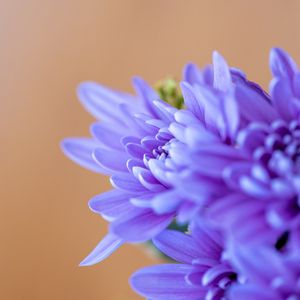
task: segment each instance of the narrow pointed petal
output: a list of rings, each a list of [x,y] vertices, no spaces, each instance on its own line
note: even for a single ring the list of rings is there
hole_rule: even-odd
[[[272,98],[273,103],[275,108],[278,113],[283,119],[287,121],[291,121],[293,118],[293,112],[290,105],[293,98],[293,95],[291,87],[288,81],[284,79],[280,78],[274,78],[271,83],[270,87]]]
[[[268,102],[259,94],[251,89],[241,85],[237,85],[235,90],[235,94],[237,101],[239,105],[239,109],[243,117],[248,121],[259,121],[266,122],[270,123],[278,118],[278,114]]]
[[[204,119],[204,113],[203,106],[200,106],[196,97],[193,90],[192,86],[190,85],[186,82],[182,82],[180,85],[184,100],[184,102],[186,106],[199,120],[203,121]]]
[[[154,177],[164,185],[167,187],[171,186],[170,185],[170,182],[168,181],[166,177],[166,173],[168,170],[163,162],[159,160],[154,159],[150,159],[148,162],[148,165],[150,170]]]
[[[122,116],[118,108],[118,105],[123,102],[127,102],[129,95],[114,91],[101,85],[91,82],[86,82],[79,85],[77,91],[79,99],[82,104],[95,118],[99,120],[103,120],[115,123],[121,125],[125,125],[122,120]]]
[[[133,169],[133,173],[135,176],[144,187],[150,191],[155,192],[161,192],[165,190],[165,188],[152,174],[149,170],[141,167],[134,167]]]
[[[213,54],[213,61],[214,81],[214,87],[219,90],[224,92],[228,91],[232,84],[232,81],[230,71],[228,66],[225,60],[219,53],[215,51]]]
[[[150,210],[146,209],[140,209],[140,212],[130,215],[129,213],[126,219],[120,220],[111,224],[111,228],[112,232],[129,242],[143,242],[148,240],[152,238],[167,227],[173,219],[173,216],[169,214],[158,216]]]
[[[155,90],[151,87],[142,79],[138,77],[134,77],[133,80],[133,85],[135,89],[137,94],[143,101],[145,106],[149,113],[153,115],[153,117],[157,117],[160,118],[161,114],[156,108],[153,104],[153,101],[158,100],[159,96]]]
[[[125,174],[121,174],[113,175],[110,179],[111,184],[117,189],[130,193],[134,193],[135,192],[139,193],[147,191],[140,183],[139,181],[129,174],[123,173]]]
[[[176,191],[177,190],[170,190],[168,191],[159,193],[152,199],[151,204],[152,209],[159,215],[169,213],[175,212],[177,208],[178,208],[182,201],[182,200]]]
[[[127,167],[126,163],[129,158],[128,154],[126,152],[116,151],[111,150],[102,148],[96,148],[93,153],[93,157],[98,164],[105,169],[106,169],[111,173],[115,171],[120,172],[125,172],[127,171]]]
[[[170,299],[175,300],[196,300],[203,299],[207,291],[199,284],[198,286],[189,284],[185,279],[185,275],[193,271],[193,267],[189,265],[173,264],[162,265],[145,268],[133,274],[130,280],[132,288],[141,295],[149,299],[162,300],[166,300]]]
[[[90,170],[95,172],[104,174],[108,174],[109,172],[98,164],[95,161],[92,156],[93,151],[99,146],[94,140],[87,138],[67,138],[61,142],[61,147],[66,156],[67,156],[73,161],[83,167]]]
[[[124,243],[121,239],[110,233],[104,237],[96,247],[80,264],[80,266],[89,266],[98,263],[103,260],[109,256],[118,248]]]
[[[175,122],[172,122],[169,127],[169,131],[172,133],[175,138],[182,142],[185,142],[185,129],[186,127]]]
[[[102,123],[96,123],[92,125],[90,130],[95,139],[102,145],[105,147],[110,148],[117,150],[121,150],[124,148],[121,142],[122,134],[122,129],[125,133],[124,128],[115,125],[109,124],[105,122],[100,122]]]
[[[296,63],[293,60],[285,51],[279,48],[273,48],[270,53],[270,67],[272,72],[275,77],[283,77],[292,78],[292,77],[295,73],[297,69]]]
[[[183,263],[192,264],[193,260],[197,258],[202,253],[197,250],[198,249],[197,245],[191,236],[174,230],[165,230],[152,240],[153,242],[158,249],[171,258],[176,261]]]
[[[99,214],[108,221],[112,221],[123,216],[132,211],[134,207],[129,200],[133,195],[129,194],[116,190],[112,190],[95,196],[89,201],[89,208],[94,212]]]
[[[204,80],[203,77],[203,75],[201,71],[198,67],[198,66],[192,63],[188,63],[184,68],[183,73],[183,80],[187,82],[192,85],[201,83],[202,84]]]
[[[226,97],[223,102],[223,113],[224,119],[226,126],[226,132],[228,137],[233,138],[234,138],[237,132],[240,120],[239,109],[235,98],[230,96],[231,97]]]

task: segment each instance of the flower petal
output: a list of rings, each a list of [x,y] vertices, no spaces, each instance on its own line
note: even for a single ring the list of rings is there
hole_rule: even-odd
[[[163,214],[175,212],[177,208],[178,208],[182,201],[176,190],[170,190],[168,191],[159,193],[152,199],[151,204],[152,209],[158,214]]]
[[[95,196],[89,200],[89,207],[92,211],[101,215],[105,220],[112,221],[116,219],[125,215],[133,210],[134,206],[130,203],[130,199],[133,195],[131,194],[127,194],[121,191],[116,190],[112,190]]]
[[[283,50],[279,48],[272,48],[270,54],[270,67],[272,72],[275,77],[283,77],[292,78],[292,77],[297,70],[297,68],[296,64],[290,56]]]
[[[214,87],[219,90],[225,92],[229,90],[229,89],[232,85],[232,81],[230,71],[226,61],[225,60],[217,51],[213,52],[213,63],[214,83]]]
[[[193,267],[189,265],[175,264],[170,264],[168,265],[162,265],[154,266],[142,269],[133,274],[130,280],[132,288],[141,295],[149,299],[162,300],[166,300],[170,299],[175,300],[196,300],[203,299],[207,291],[199,284],[198,286],[189,284],[185,279],[185,275],[193,271]]]
[[[190,84],[192,85],[200,83],[203,83],[203,75],[201,71],[198,67],[198,66],[192,63],[188,63],[184,68],[183,73],[183,77],[184,81],[186,81]]]
[[[102,123],[96,123],[91,126],[91,132],[95,139],[101,143],[105,147],[114,149],[118,150],[122,150],[124,148],[121,142],[122,134],[122,129],[124,132],[124,128],[114,125],[104,122],[100,122]]]
[[[117,220],[117,222],[113,222],[110,227],[112,232],[129,242],[143,242],[149,240],[155,236],[169,225],[173,218],[173,216],[169,214],[159,216],[155,214],[149,209],[140,209],[140,211],[132,214],[127,214],[126,218]]]
[[[115,188],[120,190],[123,191],[131,193],[138,193],[147,191],[140,183],[135,177],[130,174],[124,173],[119,173],[121,174],[113,175],[110,179],[111,184],[115,187]]]
[[[125,125],[123,121],[122,115],[119,109],[118,110],[118,105],[123,102],[128,102],[128,99],[133,99],[133,97],[127,94],[115,91],[101,85],[97,84],[93,82],[87,82],[79,84],[77,92],[79,99],[82,104],[94,117],[98,119],[112,122],[121,125]]]
[[[198,250],[198,246],[190,235],[185,234],[174,230],[165,230],[152,240],[156,247],[166,255],[176,261],[183,263],[192,264],[193,260],[200,256],[202,254]]]
[[[128,154],[125,152],[117,151],[101,148],[96,148],[93,153],[93,157],[98,164],[105,169],[106,169],[110,172],[118,171],[119,172],[127,172],[127,167],[126,163],[129,158]]]
[[[95,172],[105,174],[110,173],[105,169],[103,168],[93,159],[92,154],[95,148],[99,146],[93,139],[85,138],[67,138],[62,141],[61,147],[65,155],[69,157],[73,161],[83,167]]]
[[[239,110],[243,118],[244,118],[248,121],[259,121],[266,122],[270,123],[278,118],[278,114],[262,95],[251,89],[248,87],[238,84],[235,89],[235,96],[239,105]]]
[[[118,248],[124,243],[121,239],[110,233],[104,237],[96,247],[80,264],[80,266],[89,266],[98,263],[103,260],[109,256]]]

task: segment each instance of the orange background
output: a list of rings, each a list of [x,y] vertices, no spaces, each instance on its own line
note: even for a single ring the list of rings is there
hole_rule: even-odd
[[[137,73],[152,83],[168,75],[180,77],[182,65],[189,60],[203,65],[210,62],[211,51],[218,49],[232,65],[238,66],[247,72],[251,78],[260,82],[266,86],[269,78],[268,63],[268,52],[270,47],[277,45],[287,49],[300,63],[299,18],[300,2],[291,0],[279,1],[272,0],[232,1],[228,0],[186,1],[173,0],[150,1],[132,0],[106,1],[2,0],[0,14],[0,95],[1,107],[0,128],[1,138],[0,195],[0,299],[11,300],[99,300],[105,299],[114,300],[141,299],[128,288],[127,279],[132,272],[140,267],[154,262],[137,246],[125,246],[102,264],[88,268],[78,268],[78,264],[106,232],[106,223],[87,209],[87,202],[90,197],[109,188],[107,178],[91,173],[76,166],[61,154],[58,144],[63,137],[88,134],[88,127],[92,119],[81,107],[75,96],[76,85],[83,80],[92,79],[117,88],[131,91],[130,78]]]

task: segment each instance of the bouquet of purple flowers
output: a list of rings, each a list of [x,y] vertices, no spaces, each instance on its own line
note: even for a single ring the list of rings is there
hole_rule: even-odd
[[[133,274],[130,281],[134,291],[150,300],[215,300],[220,299],[241,300],[300,300],[300,72],[295,63],[283,50],[274,47],[270,54],[270,66],[273,77],[270,84],[270,93],[264,91],[258,84],[248,80],[241,70],[229,67],[223,57],[215,51],[212,64],[203,69],[191,64],[185,66],[180,84],[171,79],[161,82],[155,90],[140,78],[133,78],[135,95],[119,92],[91,82],[81,84],[78,89],[78,96],[83,105],[97,120],[91,127],[91,138],[69,138],[63,141],[62,146],[66,155],[80,165],[92,171],[109,175],[112,186],[111,190],[94,197],[89,201],[89,207],[110,223],[109,232],[89,255],[81,262],[82,266],[92,265],[106,258],[124,243],[142,243],[151,240],[156,248],[175,262],[145,268]]]

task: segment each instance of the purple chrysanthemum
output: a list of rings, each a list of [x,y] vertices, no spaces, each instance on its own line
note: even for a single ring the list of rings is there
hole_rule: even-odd
[[[282,234],[293,229],[294,224],[299,221],[300,211],[299,199],[300,191],[300,171],[299,167],[300,141],[299,105],[300,101],[298,91],[300,84],[298,80],[300,74],[295,64],[287,54],[278,48],[271,51],[270,62],[271,68],[274,78],[271,83],[271,96],[268,97],[253,90],[237,84],[234,88],[234,98],[238,106],[239,113],[242,120],[235,140],[231,147],[227,147],[228,153],[236,153],[241,159],[232,158],[228,159],[228,155],[224,152],[214,153],[210,151],[209,156],[213,163],[214,169],[219,171],[218,179],[222,179],[229,191],[225,192],[222,198],[212,202],[208,210],[208,217],[217,220],[242,242],[260,242],[276,243]],[[207,159],[203,162],[207,167]],[[199,145],[195,145],[197,151]]]
[[[90,170],[104,174],[111,175],[111,182],[114,189],[96,196],[90,200],[89,205],[92,211],[98,213],[110,222],[109,234],[102,240],[91,254],[83,261],[81,265],[89,265],[100,261],[109,255],[124,242],[142,242],[150,239],[169,225],[176,214],[178,222],[186,222],[194,212],[196,204],[183,198],[176,190],[173,175],[181,171],[184,167],[182,163],[184,158],[181,154],[183,144],[176,137],[178,131],[176,119],[183,119],[188,112],[178,110],[160,99],[158,94],[146,82],[136,77],[133,82],[137,96],[130,95],[112,90],[94,83],[84,83],[79,86],[78,95],[84,107],[100,121],[91,126],[92,138],[70,138],[63,141],[62,146],[64,153],[78,164]],[[190,64],[185,67],[184,78],[191,83],[196,80],[204,82],[208,81],[211,73],[210,68],[199,74],[196,66]]]
[[[136,78],[133,83],[138,96],[133,96],[114,91],[94,83],[85,83],[80,85],[78,91],[79,98],[86,109],[101,121],[91,126],[92,139],[75,138],[67,139],[63,142],[63,150],[69,157],[82,166],[100,173],[111,175],[111,182],[114,189],[99,195],[90,200],[89,205],[92,210],[111,222],[109,234],[105,237],[90,255],[81,264],[86,265],[95,263],[105,258],[125,241],[134,242],[139,242],[147,240],[166,227],[172,221],[173,215],[167,211],[166,213],[161,215],[155,214],[149,204],[151,199],[156,202],[154,198],[159,196],[165,198],[165,203],[172,192],[172,184],[161,173],[157,165],[169,164],[173,169],[177,168],[169,157],[168,153],[176,141],[167,128],[174,119],[175,108],[160,100],[156,92],[146,84],[143,80]]]
[[[225,194],[227,189],[222,180],[213,174],[217,171],[211,164],[210,153],[225,153],[226,159],[237,161],[244,158],[234,149],[227,150],[226,146],[230,147],[235,139],[239,123],[237,105],[232,95],[233,88],[237,83],[248,88],[265,97],[260,87],[248,81],[238,69],[230,69],[222,57],[215,52],[213,59],[213,66],[200,71],[194,64],[187,65],[184,72],[184,81],[181,85],[186,109],[176,109],[160,99],[158,94],[142,80],[137,78],[133,81],[137,96],[114,91],[93,83],[86,83],[79,86],[78,95],[85,108],[101,121],[91,126],[92,138],[76,138],[66,139],[63,143],[63,150],[69,157],[82,166],[100,173],[111,175],[111,182],[115,189],[97,196],[90,200],[89,204],[91,209],[111,222],[109,233],[82,264],[87,265],[95,263],[106,257],[124,242],[142,242],[150,239],[168,226],[175,217],[177,222],[186,223],[198,215],[199,209],[208,198],[219,197]],[[207,161],[208,168],[199,164],[199,156],[202,161]],[[198,146],[196,155],[188,149]],[[184,185],[177,185],[182,181]],[[180,190],[188,192],[183,194]]]
[[[171,230],[167,230],[158,235],[153,241],[157,248],[171,258],[179,263],[159,265],[145,268],[135,273],[131,278],[131,285],[139,294],[150,299],[157,300],[165,300],[170,299],[179,300],[184,299],[195,300],[202,299],[213,300],[224,299],[226,293],[232,283],[236,281],[237,276],[230,264],[227,260],[223,258],[223,252],[224,242],[221,233],[204,223],[196,222],[190,228],[192,234],[186,234]]]

